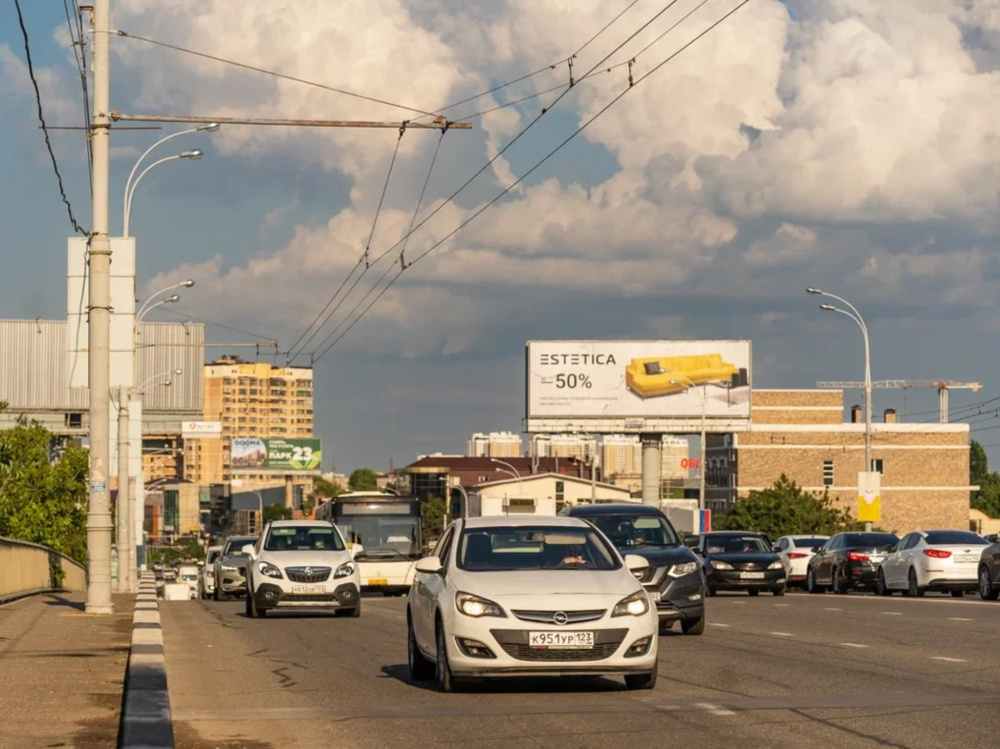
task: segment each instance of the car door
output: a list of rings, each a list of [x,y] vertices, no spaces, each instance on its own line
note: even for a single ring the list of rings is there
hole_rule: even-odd
[[[786,537],[780,537],[774,547],[775,552],[777,553],[787,574],[789,573],[790,567],[790,561],[788,555],[791,545],[790,540]]]
[[[813,574],[815,582],[828,582],[831,574],[830,559],[835,552],[835,549],[840,539],[840,535],[835,535],[823,544],[810,562],[813,567]]]
[[[436,647],[434,625],[434,619],[438,599],[443,591],[447,570],[447,566],[456,533],[456,527],[453,523],[445,532],[435,549],[435,555],[441,560],[442,568],[441,572],[436,574],[416,572],[414,578],[413,585],[416,589],[415,599],[417,610],[412,613],[415,636],[420,647],[425,653],[433,653]]]

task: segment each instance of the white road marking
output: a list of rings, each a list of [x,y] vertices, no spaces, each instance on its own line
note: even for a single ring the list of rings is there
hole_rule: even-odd
[[[964,659],[961,659],[946,657],[935,656],[930,659],[934,660],[952,663],[963,663],[968,662]]]
[[[783,637],[789,637],[793,636],[792,633],[782,632],[770,632],[769,634],[776,636]]]
[[[714,704],[708,703],[697,703],[697,706],[709,712],[714,715],[721,716],[727,716],[736,715],[733,711],[726,709]]]
[[[722,628],[727,628],[731,626],[731,625],[720,623],[716,623],[712,622],[714,623],[710,623],[710,626]]]
[[[868,648],[869,646],[864,644],[854,643],[849,643],[846,642],[837,644],[843,647],[860,648]]]
[[[883,612],[878,612],[882,615],[895,616],[902,616],[902,612],[900,612],[881,611]]]
[[[974,620],[970,618],[954,617],[948,617],[948,620],[953,621],[958,621],[965,622],[974,621]]]
[[[838,608],[828,607],[823,609],[825,611],[843,611],[843,608]]]

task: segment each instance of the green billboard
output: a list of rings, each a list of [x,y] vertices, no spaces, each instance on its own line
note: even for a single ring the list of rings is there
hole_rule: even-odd
[[[271,470],[275,471],[290,470],[320,470],[322,461],[321,440],[312,438],[299,439],[293,438],[253,438],[233,438],[231,445],[231,465],[234,470]]]

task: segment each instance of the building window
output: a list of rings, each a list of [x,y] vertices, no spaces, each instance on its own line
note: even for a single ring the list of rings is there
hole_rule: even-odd
[[[883,474],[883,459],[872,459],[872,470],[880,474]]]
[[[823,460],[823,482],[824,486],[832,486],[834,483],[834,464],[832,460]]]

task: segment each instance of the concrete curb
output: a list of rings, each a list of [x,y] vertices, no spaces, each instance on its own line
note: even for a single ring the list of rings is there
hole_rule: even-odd
[[[135,605],[131,644],[123,694],[123,704],[118,741],[118,749],[175,749],[167,682],[163,641],[154,576],[148,572],[143,573]]]

